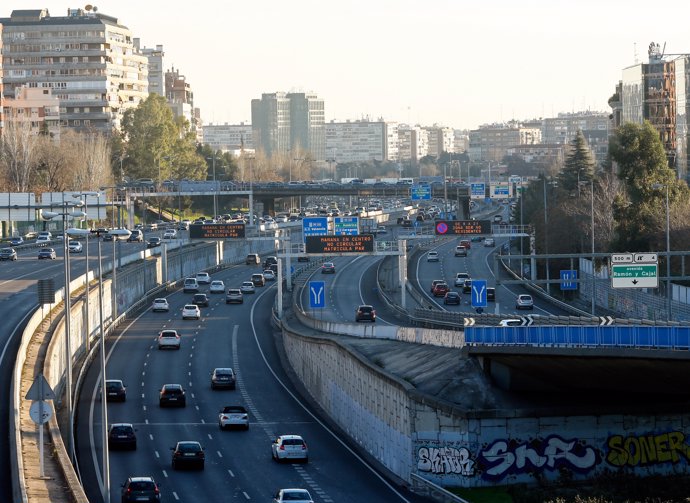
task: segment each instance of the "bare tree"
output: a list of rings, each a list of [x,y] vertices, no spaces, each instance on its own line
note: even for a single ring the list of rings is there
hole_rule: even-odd
[[[94,190],[101,186],[109,184],[112,179],[112,171],[110,165],[110,144],[104,136],[98,133],[85,133],[80,136],[77,146],[78,158],[76,159],[73,183],[74,188],[80,190]]]
[[[31,122],[23,118],[9,116],[5,122],[3,134],[0,138],[0,165],[7,181],[8,189],[15,192],[28,192],[31,187],[31,179],[34,166],[38,136],[32,131]]]
[[[37,192],[61,192],[70,188],[70,182],[73,177],[72,172],[76,155],[74,147],[76,133],[69,131],[64,131],[59,135],[60,141],[56,142],[53,138],[43,135],[38,138],[36,161],[36,166],[32,182],[32,191]]]

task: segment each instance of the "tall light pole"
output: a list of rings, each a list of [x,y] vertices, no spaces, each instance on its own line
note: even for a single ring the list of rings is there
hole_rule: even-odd
[[[70,276],[69,263],[68,236],[66,227],[67,217],[76,218],[80,218],[84,216],[84,212],[78,210],[67,213],[66,210],[71,207],[79,207],[82,205],[81,201],[72,202],[66,201],[62,203],[63,205],[63,212],[59,212],[41,211],[41,218],[45,220],[51,220],[58,217],[62,217],[63,227],[64,278],[65,284],[64,290],[65,348],[65,363],[66,367],[65,372],[65,400],[69,424],[68,431],[68,451],[71,461],[74,462],[75,456],[74,441],[73,418],[72,381],[72,376],[71,331],[70,314],[71,308]]]
[[[670,223],[669,200],[669,183],[665,184],[653,184],[652,188],[656,189],[665,188],[665,198],[666,220],[666,275],[667,279],[666,283],[667,309],[667,318],[670,322],[672,318],[672,304],[671,299],[672,295],[671,286],[671,275],[670,262],[671,258],[670,253]]]
[[[212,166],[213,188],[214,193],[213,196],[213,201],[214,213],[213,218],[215,219],[218,214],[217,201],[216,178],[216,172],[215,168],[216,164],[216,156],[215,151],[213,155],[214,156],[205,158],[208,160],[212,160]]]
[[[546,187],[547,182],[544,174],[543,184],[544,212],[544,229],[545,243],[544,245],[546,257],[546,271],[547,289],[547,293],[550,294],[550,273],[549,269],[548,246],[548,217],[547,210]]]
[[[591,184],[591,242],[592,264],[592,288],[591,309],[591,313],[594,317],[596,308],[595,297],[595,282],[596,278],[595,269],[595,255],[594,257],[595,249],[595,229],[594,225],[595,221],[594,212],[594,180],[592,177]]]

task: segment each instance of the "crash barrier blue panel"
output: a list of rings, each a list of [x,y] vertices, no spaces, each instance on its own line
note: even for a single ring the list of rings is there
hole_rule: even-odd
[[[657,326],[556,326],[516,327],[482,327],[465,327],[465,340],[468,345],[523,345],[566,347],[615,347],[690,350],[690,327],[682,326],[677,327]]]

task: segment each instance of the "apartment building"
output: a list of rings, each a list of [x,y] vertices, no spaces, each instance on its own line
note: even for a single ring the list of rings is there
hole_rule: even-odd
[[[214,150],[230,151],[235,150],[254,150],[252,130],[252,124],[221,124],[208,124],[203,126],[203,144],[207,144]]]
[[[190,130],[202,138],[201,123],[197,121],[198,117],[198,110],[194,106],[194,94],[190,84],[186,81],[186,77],[180,74],[179,69],[172,68],[164,73],[164,95],[176,118],[177,117],[183,117],[189,124]]]
[[[35,88],[21,87],[16,89],[15,98],[5,99],[3,105],[6,122],[15,121],[26,121],[34,134],[46,133],[59,140],[60,128],[60,102],[58,98],[53,96],[51,88]]]
[[[455,134],[452,128],[433,125],[433,126],[423,128],[427,131],[428,137],[428,154],[438,158],[444,152],[455,153]]]
[[[541,143],[541,128],[534,124],[528,126],[515,122],[511,122],[507,124],[497,124],[485,125],[475,130],[470,131],[469,136],[469,154],[471,161],[486,161],[501,162],[507,154],[509,148],[519,145],[531,145]]]
[[[559,113],[557,117],[543,119],[541,124],[542,134],[542,143],[547,144],[571,144],[574,140],[578,131],[582,131],[595,160],[598,166],[602,166],[607,158],[609,137],[612,132],[612,121],[608,113],[602,112],[582,111],[571,113]]]
[[[398,124],[394,122],[386,122],[382,120],[374,121],[365,120],[338,122],[332,121],[325,125],[326,149],[328,159],[337,163],[383,161],[398,160]]]
[[[131,31],[115,18],[93,10],[88,6],[84,9],[68,9],[66,16],[51,16],[47,9],[25,10],[13,10],[9,18],[0,18],[2,27],[3,93],[4,98],[13,98],[20,87],[49,88],[60,101],[60,125],[77,130],[94,130],[109,134],[113,128],[119,128],[123,114],[127,109],[136,107],[148,94],[148,61],[135,47]]]
[[[165,52],[164,54],[163,45],[157,45],[153,48],[140,47],[140,39],[134,38],[134,46],[147,58],[148,64],[148,90],[149,94],[155,93],[161,96],[165,96],[165,83],[164,60]]]
[[[417,162],[422,158],[429,154],[429,134],[427,130],[419,126],[413,126],[401,124],[398,129],[398,160],[403,161]]]

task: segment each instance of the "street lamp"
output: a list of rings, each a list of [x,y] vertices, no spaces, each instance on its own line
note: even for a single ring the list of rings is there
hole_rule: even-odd
[[[550,278],[548,250],[548,215],[547,210],[546,187],[547,181],[545,175],[543,181],[544,215],[544,230],[545,242],[544,247],[546,258],[546,268],[547,292],[550,296]]]
[[[71,324],[70,311],[71,311],[70,286],[69,254],[68,247],[68,235],[66,231],[66,223],[69,216],[71,219],[84,217],[85,213],[79,210],[68,212],[64,212],[41,211],[41,218],[44,220],[51,220],[55,218],[61,217],[63,224],[63,240],[65,296],[64,297],[65,354],[66,352],[65,387],[66,407],[69,421],[68,434],[68,450],[71,461],[74,462],[75,457],[74,442],[73,419],[72,386]],[[81,201],[72,202],[66,201],[62,203],[64,211],[71,207],[79,207],[82,205]]]
[[[665,198],[666,220],[666,261],[667,293],[666,291],[667,299],[667,318],[670,322],[672,318],[671,290],[670,249],[670,224],[669,201],[669,185],[657,183],[658,184],[653,184],[652,188],[655,189],[665,188]]]
[[[216,162],[216,156],[214,151],[214,155],[211,157],[206,157],[207,160],[212,160],[212,165],[213,187],[214,192],[213,196],[214,218],[218,215],[217,200],[216,177],[216,172],[215,168]]]

